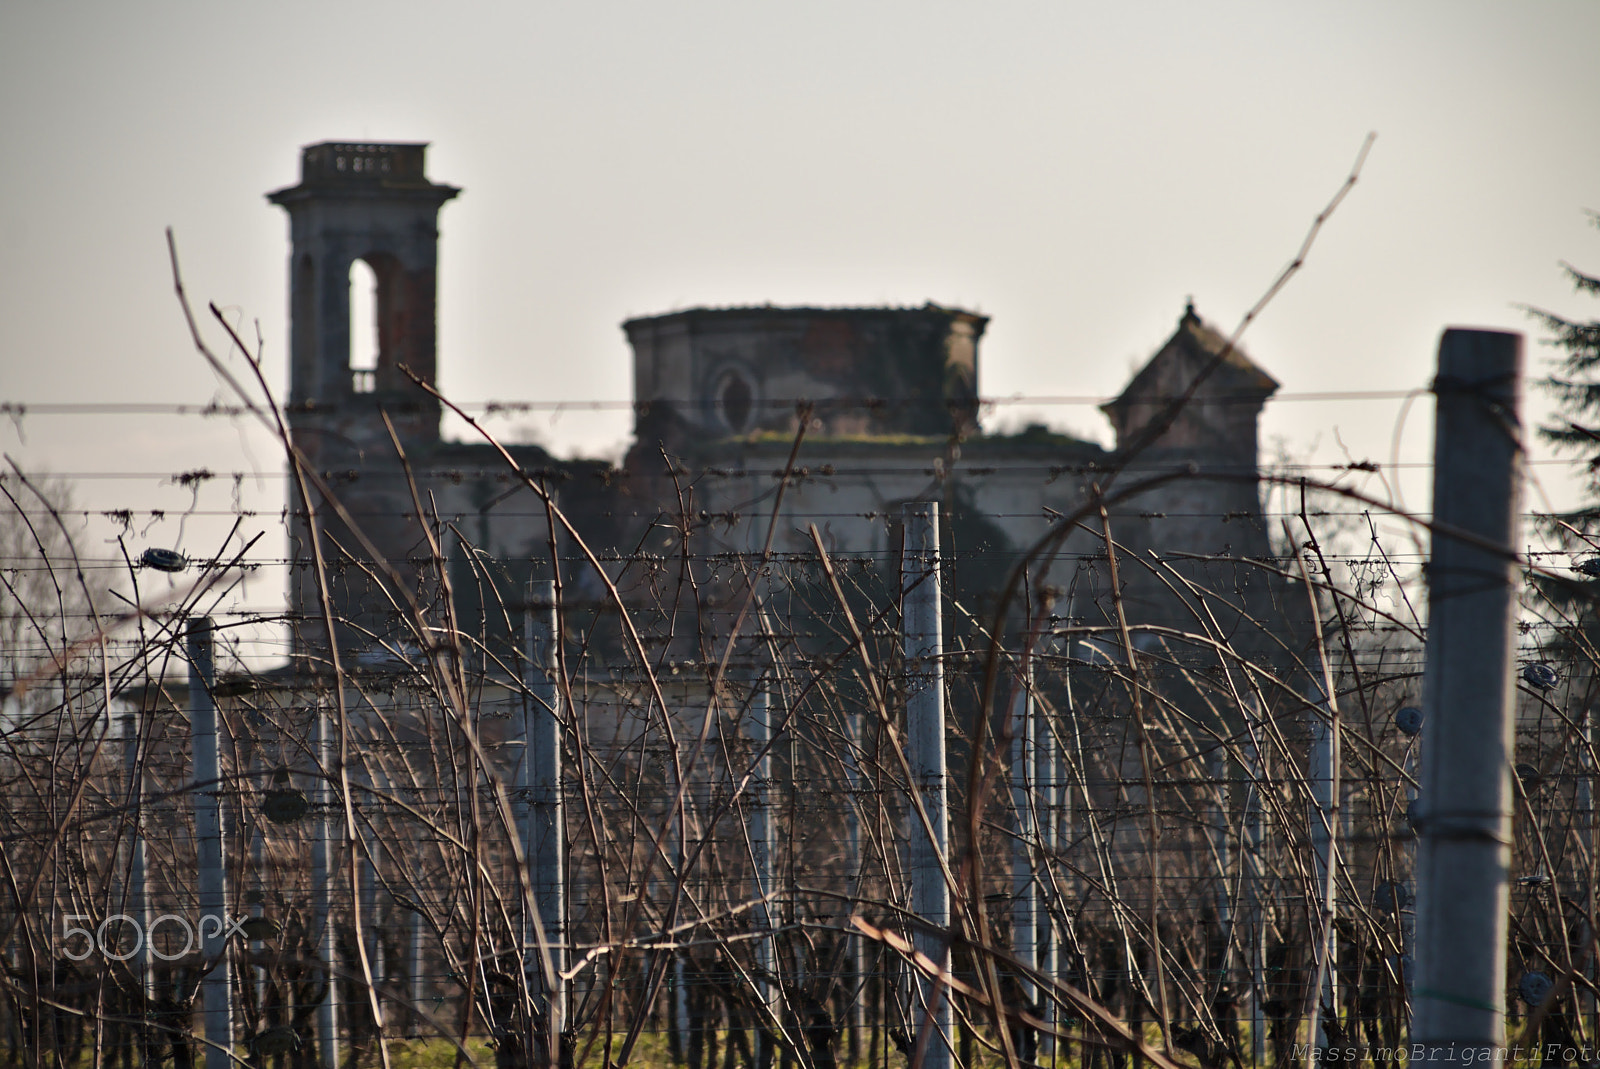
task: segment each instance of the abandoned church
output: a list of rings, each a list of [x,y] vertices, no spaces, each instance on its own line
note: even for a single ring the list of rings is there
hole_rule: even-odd
[[[982,315],[930,302],[917,308],[703,307],[624,322],[633,357],[634,434],[623,463],[558,459],[540,447],[441,438],[442,402],[426,388],[440,372],[436,343],[438,213],[460,190],[426,175],[423,144],[320,143],[303,149],[300,183],[269,194],[290,219],[290,428],[294,445],[342,505],[342,517],[323,507],[332,601],[348,648],[377,656],[408,641],[372,560],[386,561],[388,581],[429,602],[451,587],[458,626],[491,637],[532,576],[558,577],[568,605],[601,604],[611,583],[621,597],[640,599],[656,558],[739,559],[818,552],[812,526],[827,553],[893,563],[901,508],[907,502],[938,502],[953,598],[980,615],[1030,550],[1049,545],[1027,562],[1029,586],[1053,592],[1056,618],[1099,621],[1112,617],[1107,539],[1125,559],[1116,584],[1126,621],[1148,634],[1196,629],[1196,611],[1183,587],[1225,593],[1209,625],[1236,644],[1280,613],[1257,476],[1259,414],[1279,384],[1188,307],[1168,340],[1104,410],[1116,434],[1113,450],[1036,425],[1012,434],[986,434],[980,422]],[[373,269],[376,357],[351,353],[351,266],[360,259]],[[312,570],[297,567],[290,602],[302,622],[319,616]],[[303,522],[291,534],[296,563],[311,561]],[[302,626],[296,648],[314,652],[322,632]]]

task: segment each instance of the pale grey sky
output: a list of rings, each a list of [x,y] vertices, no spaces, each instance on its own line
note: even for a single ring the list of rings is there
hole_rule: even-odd
[[[441,384],[458,399],[628,399],[622,319],[701,303],[962,304],[994,317],[982,352],[985,395],[1111,395],[1170,332],[1190,293],[1204,317],[1230,328],[1288,260],[1371,129],[1380,135],[1362,179],[1297,278],[1246,338],[1245,348],[1292,392],[1413,389],[1427,384],[1439,330],[1450,324],[1531,329],[1519,301],[1595,316],[1558,273],[1562,258],[1600,271],[1600,238],[1582,212],[1600,205],[1600,4],[1586,3],[760,3],[276,3],[272,4],[6,2],[0,9],[0,400],[11,402],[205,401],[226,395],[187,345],[169,281],[162,228],[175,227],[191,292],[260,322],[272,376],[284,370],[286,221],[261,195],[296,180],[300,145],[327,139],[430,140],[429,173],[466,191],[442,211]],[[236,488],[244,502],[277,508],[281,461],[261,437],[219,420],[35,415],[0,424],[0,448],[28,465],[120,477],[83,481],[78,496],[93,508],[169,509],[144,538],[171,545],[191,493],[159,476],[195,468],[262,473]],[[1399,401],[1284,402],[1269,406],[1265,432],[1338,460],[1335,432],[1356,457],[1386,460]],[[567,413],[512,422],[562,452],[615,449],[630,417]],[[1104,423],[1091,405],[1001,408],[990,424],[1034,415],[1104,441]],[[1413,405],[1403,457],[1426,460],[1432,408]],[[201,512],[229,512],[236,487],[220,479],[193,498]],[[224,517],[194,516],[182,537],[200,540]],[[272,602],[275,580],[259,582],[251,601]]]

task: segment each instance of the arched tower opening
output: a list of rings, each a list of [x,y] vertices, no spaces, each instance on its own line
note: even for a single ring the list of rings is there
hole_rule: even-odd
[[[366,260],[358,258],[351,262],[349,273],[349,364],[352,392],[358,394],[375,393],[380,349],[378,324],[379,308],[377,275]]]
[[[352,394],[405,395],[411,385],[400,366],[412,367],[403,354],[406,348],[416,351],[415,339],[409,337],[409,319],[405,267],[394,255],[370,253],[353,259],[349,267],[349,337],[347,366]]]

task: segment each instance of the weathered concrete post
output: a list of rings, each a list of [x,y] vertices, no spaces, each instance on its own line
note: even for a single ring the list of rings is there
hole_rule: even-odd
[[[755,756],[747,814],[748,831],[753,873],[753,894],[756,901],[752,915],[757,935],[754,951],[757,968],[757,992],[764,1014],[757,1032],[756,1069],[768,1069],[772,1063],[773,1051],[771,1037],[776,1011],[773,980],[776,974],[776,960],[769,901],[773,886],[772,857],[774,842],[771,808],[771,715],[769,694],[758,685],[751,695],[747,713],[748,733]]]
[[[336,771],[336,750],[326,705],[318,702],[314,744],[318,766],[314,791],[315,827],[312,850],[312,887],[318,956],[326,970],[327,981],[317,1013],[317,1029],[320,1061],[324,1069],[335,1069],[339,1064],[337,946],[332,906],[334,833],[333,796],[330,779]]]
[[[1577,818],[1581,829],[1581,838],[1592,857],[1597,844],[1593,782],[1594,770],[1593,754],[1595,717],[1593,710],[1584,710],[1580,737],[1582,744],[1579,757],[1580,774],[1578,778],[1576,797]],[[1595,1034],[1598,1022],[1596,1016],[1597,1003],[1593,987],[1585,987],[1580,996],[1579,1012],[1591,1035]],[[1591,957],[1584,971],[1591,984],[1597,977],[1597,964]]]
[[[1408,996],[1415,985],[1416,971],[1416,915],[1415,882],[1418,869],[1416,833],[1414,827],[1410,836],[1402,838],[1399,855],[1404,864],[1400,881],[1403,891],[1399,905],[1401,937],[1401,956],[1398,965],[1402,981]],[[1404,761],[1404,768],[1409,778],[1406,784],[1406,814],[1420,813],[1417,803],[1420,778],[1420,740],[1416,740],[1407,749]]]
[[[904,505],[904,544],[902,570],[902,623],[909,761],[915,795],[927,824],[913,806],[909,818],[912,911],[918,922],[913,945],[945,971],[949,970],[950,897],[945,872],[948,844],[940,569],[937,503],[914,502]],[[950,1069],[953,1061],[952,1018],[949,991],[941,984],[921,975],[918,982],[919,1002],[913,1009],[916,1027],[916,1052],[920,1053],[922,1069]]]
[[[1208,755],[1207,770],[1212,796],[1207,820],[1213,857],[1217,868],[1217,885],[1214,898],[1216,930],[1222,943],[1220,966],[1224,983],[1231,987],[1234,979],[1235,912],[1230,890],[1233,856],[1229,804],[1229,762],[1227,750],[1220,743]]]
[[[1040,813],[1038,807],[1041,786],[1035,776],[1036,746],[1034,706],[1030,663],[1025,652],[1023,665],[1017,673],[1011,711],[1012,750],[1011,759],[1011,798],[1015,824],[1012,845],[1012,888],[1011,915],[1013,954],[1025,970],[1033,970],[1038,966],[1038,900],[1035,863],[1039,848]],[[1031,1006],[1038,1002],[1038,987],[1030,971],[1017,975],[1017,992],[1023,1003]],[[1024,1059],[1031,1056],[1031,1041],[1020,1045]],[[1048,810],[1042,817],[1048,821]]]
[[[142,935],[140,948],[131,962],[142,997],[148,1002],[152,994],[150,962],[149,917],[147,906],[146,849],[143,830],[143,764],[140,758],[139,715],[126,713],[121,719],[123,735],[126,801],[131,822],[128,862],[128,880],[123,910],[133,919]]]
[[[550,959],[532,961],[527,970],[543,1023],[544,1056],[552,1066],[561,1064],[561,1045],[566,1025],[566,982],[561,979],[567,961],[564,853],[564,798],[560,764],[560,693],[557,685],[559,625],[553,580],[531,581],[525,618],[527,704],[522,792],[526,807],[525,848],[532,892]],[[531,931],[524,930],[524,947],[530,946]]]
[[[1246,788],[1245,811],[1244,894],[1249,926],[1249,945],[1251,1048],[1252,1064],[1258,1068],[1266,1066],[1266,917],[1263,899],[1263,808],[1261,790],[1265,780],[1258,737],[1252,735],[1250,747],[1244,756]],[[1250,716],[1260,715],[1253,699],[1250,704]]]
[[[851,912],[856,908],[861,888],[862,863],[861,850],[862,824],[861,807],[863,803],[865,781],[860,762],[860,749],[862,738],[861,714],[858,709],[845,713],[846,745],[846,780],[850,798],[846,811],[846,871],[850,878],[852,891]],[[864,938],[846,921],[844,938],[848,940],[849,951],[850,989],[856,994],[849,1001],[847,1021],[848,1033],[847,1051],[852,1064],[861,1061],[862,1036],[865,1032],[867,1003],[866,986],[866,950]]]
[[[1413,1036],[1429,1060],[1489,1062],[1503,1044],[1515,682],[1512,667],[1518,567],[1516,552],[1523,447],[1520,413],[1522,339],[1520,334],[1449,328],[1441,339],[1434,391],[1437,397],[1432,542],[1423,708],[1427,732],[1423,746],[1417,926],[1418,976],[1413,992]]]
[[[249,912],[253,918],[265,918],[267,880],[266,873],[265,833],[259,810],[251,822],[249,841],[250,861],[250,895],[254,899]],[[252,740],[249,749],[248,782],[259,785],[263,763],[259,741]],[[257,1006],[265,1006],[267,971],[264,966],[258,964],[250,968]],[[250,954],[253,958],[263,950],[263,940],[252,939],[249,944]],[[263,954],[258,960],[266,960]]]
[[[408,997],[413,1007],[423,1007],[426,989],[424,970],[424,930],[427,922],[420,909],[412,909],[409,914],[407,923]],[[407,1036],[413,1038],[420,1035],[415,1017],[411,1015],[412,1023],[408,1025]]]
[[[1049,983],[1060,979],[1061,940],[1054,926],[1053,896],[1054,886],[1050,870],[1050,860],[1055,854],[1066,821],[1064,753],[1044,703],[1034,703],[1034,787],[1039,813],[1036,830],[1040,858],[1033,885],[1035,922],[1038,942],[1036,950],[1038,969]],[[1055,1038],[1046,1032],[1038,1038],[1038,1058],[1048,1062],[1054,1057]],[[1053,996],[1041,1000],[1040,1017],[1053,1027],[1056,1023],[1057,1005]],[[1075,715],[1069,678],[1065,706],[1068,716]]]
[[[230,1064],[233,1038],[230,992],[231,987],[227,943],[229,923],[222,827],[219,727],[212,689],[215,682],[212,621],[207,617],[194,617],[187,622],[186,641],[190,667],[189,684],[193,787],[199,892],[198,928],[206,971],[202,984],[202,993],[207,1069],[226,1069]]]
[[[362,857],[359,869],[360,888],[359,897],[363,925],[366,930],[361,934],[373,983],[381,990],[384,985],[385,974],[379,889],[380,883],[379,860],[381,848],[377,833],[369,828],[358,827],[358,837],[351,847],[361,849]],[[379,792],[385,791],[387,786],[380,769],[366,768],[363,772],[366,789],[360,796],[370,800],[370,804],[376,804]]]
[[[1318,1047],[1328,1046],[1327,1024],[1329,1016],[1337,1013],[1337,939],[1336,935],[1339,807],[1340,795],[1340,745],[1337,707],[1332,697],[1324,694],[1321,685],[1313,683],[1308,694],[1309,722],[1308,782],[1309,790],[1308,823],[1314,863],[1314,890],[1317,913],[1318,966],[1317,971],[1318,986],[1313,1033]]]

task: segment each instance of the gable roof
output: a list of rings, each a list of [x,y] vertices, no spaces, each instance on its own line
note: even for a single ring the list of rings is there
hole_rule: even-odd
[[[1219,355],[1227,353],[1197,390],[1195,395],[1212,398],[1222,395],[1236,396],[1240,401],[1264,401],[1279,389],[1279,382],[1253,361],[1239,348],[1228,349],[1228,338],[1200,319],[1190,300],[1175,332],[1130,381],[1121,394],[1100,407],[1109,415],[1135,404],[1167,403],[1176,399],[1172,391],[1176,382],[1191,383],[1194,376],[1213,365]]]

